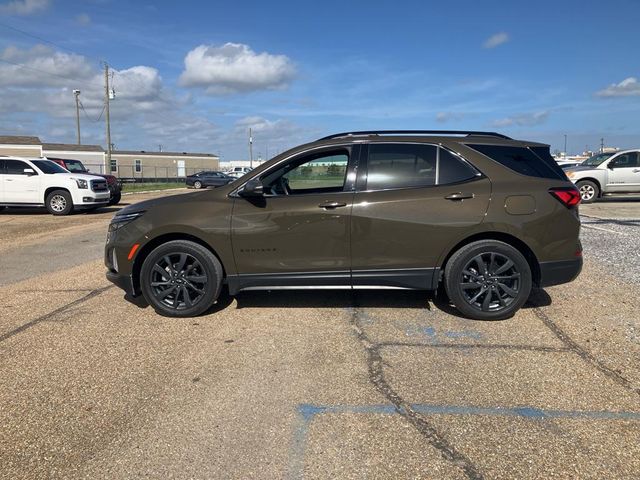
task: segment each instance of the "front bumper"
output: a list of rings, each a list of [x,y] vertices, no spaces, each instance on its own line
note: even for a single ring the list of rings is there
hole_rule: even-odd
[[[581,256],[574,259],[569,260],[545,262],[540,262],[540,282],[539,286],[542,288],[567,283],[573,281],[581,272],[583,264],[583,260]]]
[[[111,282],[120,288],[125,291],[126,294],[132,297],[138,296],[138,294],[135,290],[134,286],[133,281],[130,275],[121,274],[112,270],[108,270],[106,273],[106,278]]]

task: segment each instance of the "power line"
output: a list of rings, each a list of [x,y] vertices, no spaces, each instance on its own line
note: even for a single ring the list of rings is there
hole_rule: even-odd
[[[89,117],[89,115],[81,101],[80,100],[79,104],[85,115],[89,121],[96,122],[100,121],[104,112],[105,108],[104,105],[97,119],[95,120]]]
[[[103,60],[98,58],[91,55],[87,55],[62,46],[56,43],[39,36],[30,33],[7,24],[0,22],[0,26],[4,27],[27,36],[38,40],[44,42],[57,48],[74,54],[88,58],[91,58],[99,62]]]

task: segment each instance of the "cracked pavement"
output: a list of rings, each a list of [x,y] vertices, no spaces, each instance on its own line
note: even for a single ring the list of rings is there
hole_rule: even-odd
[[[624,221],[615,223],[616,201],[580,207],[588,224],[621,233],[584,228],[585,268],[576,282],[536,292],[515,318],[497,322],[479,322],[458,317],[442,296],[423,292],[383,291],[254,292],[221,299],[215,312],[195,319],[168,319],[124,301],[122,293],[106,282],[101,257],[106,226],[114,211],[70,217],[69,221],[39,213],[0,212],[0,479],[37,478],[365,478],[638,478],[640,474],[640,288],[622,264],[636,253],[639,237],[640,203],[624,202]],[[24,249],[13,243],[14,236],[24,241]]]

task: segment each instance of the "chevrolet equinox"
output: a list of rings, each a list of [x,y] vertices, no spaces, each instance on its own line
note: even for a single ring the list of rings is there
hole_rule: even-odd
[[[509,318],[526,302],[533,286],[544,287],[573,281],[583,267],[578,210],[581,195],[550,155],[548,145],[516,140],[493,132],[422,131],[373,131],[336,134],[286,151],[230,184],[216,189],[150,200],[126,207],[114,217],[109,227],[105,256],[108,278],[133,297],[141,295],[160,315],[184,317],[200,315],[216,303],[224,284],[231,295],[248,290],[316,288],[321,289],[403,289],[436,290],[441,284],[456,309],[469,318],[492,320]]]

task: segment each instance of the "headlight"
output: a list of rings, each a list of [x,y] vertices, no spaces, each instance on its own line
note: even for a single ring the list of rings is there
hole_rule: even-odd
[[[73,180],[75,180],[79,189],[87,189],[88,187],[88,183],[86,180],[82,179],[77,179],[77,178]]]
[[[123,214],[114,216],[109,225],[109,232],[113,232],[116,231],[127,224],[138,218],[144,214],[144,212],[134,212],[136,213]]]

